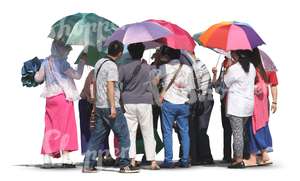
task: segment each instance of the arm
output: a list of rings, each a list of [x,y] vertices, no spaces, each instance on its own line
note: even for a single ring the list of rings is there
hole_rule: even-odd
[[[43,81],[45,77],[45,73],[44,66],[41,66],[40,70],[37,72],[36,73],[34,76],[34,80],[39,83]]]
[[[212,69],[213,77],[212,82],[213,86],[216,82],[217,80],[217,69],[218,68],[214,67]]]
[[[116,116],[115,100],[115,96],[114,87],[115,82],[113,81],[107,81],[107,94],[109,102],[109,103],[111,110],[111,118],[113,118],[113,120]]]
[[[119,74],[118,70],[117,65],[111,62],[108,62],[103,66],[107,66],[106,71],[107,69],[107,95],[109,103],[111,109],[111,113],[110,117],[113,119],[117,118],[116,117],[116,113],[115,96],[115,85],[119,79]],[[118,99],[117,101],[119,101]]]
[[[78,65],[77,70],[75,70],[72,68],[71,67],[69,68],[64,72],[68,77],[79,80],[81,77],[83,73],[85,62],[86,61],[80,61],[80,63]]]
[[[272,113],[275,113],[277,110],[277,97],[278,93],[277,86],[272,86],[271,88],[272,100],[273,98],[271,109]]]
[[[275,113],[277,110],[277,100],[278,88],[277,90],[278,82],[277,75],[275,71],[269,71],[271,72],[266,72],[269,80],[269,82],[271,89],[272,100],[271,109],[272,113]]]

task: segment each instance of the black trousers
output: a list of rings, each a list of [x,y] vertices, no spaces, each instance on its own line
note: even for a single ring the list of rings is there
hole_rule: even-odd
[[[221,100],[221,116],[222,120],[223,134],[223,160],[227,160],[227,161],[231,160],[232,156],[232,142],[231,144],[232,131],[229,118],[227,116],[226,118],[225,102],[224,100],[225,99]]]
[[[205,101],[204,104],[204,109],[203,114],[197,117],[193,117],[192,115],[189,121],[190,144],[190,154],[191,164],[194,165],[198,165],[203,163],[204,162],[212,162],[213,158],[211,153],[209,137],[207,134],[208,127],[211,114],[214,103],[213,99],[212,101]],[[174,124],[175,132],[177,133],[180,144],[181,142],[181,137],[178,131],[178,127]],[[182,154],[182,150],[180,145],[180,150],[179,157],[181,158]]]

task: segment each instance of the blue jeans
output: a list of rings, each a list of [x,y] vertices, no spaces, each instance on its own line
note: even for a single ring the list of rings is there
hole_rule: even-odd
[[[128,128],[126,119],[123,113],[120,108],[116,108],[117,114],[116,119],[112,119],[108,116],[110,116],[110,108],[96,108],[96,126],[94,131],[92,131],[90,140],[89,140],[87,152],[86,152],[83,165],[84,167],[89,168],[96,167],[97,163],[96,159],[98,154],[97,151],[98,151],[100,146],[104,141],[106,137],[110,130],[110,128],[119,139],[120,141],[121,154],[120,155],[120,167],[122,167],[126,166],[130,164],[129,156],[130,140]]]
[[[163,139],[165,147],[165,158],[164,163],[166,164],[170,164],[172,163],[173,155],[173,151],[172,146],[173,148],[172,139],[172,134],[174,121],[176,120],[179,130],[180,134],[182,137],[182,148],[183,154],[181,160],[182,164],[188,164],[189,162],[190,139],[189,134],[189,124],[188,120],[190,112],[190,106],[187,104],[173,104],[167,101],[164,101],[162,105],[162,123]]]

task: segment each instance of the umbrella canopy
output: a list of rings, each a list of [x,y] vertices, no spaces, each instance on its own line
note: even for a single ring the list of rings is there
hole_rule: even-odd
[[[212,48],[206,47],[207,48],[214,51],[215,52],[223,55],[228,57],[230,55],[230,51],[226,51],[218,48]],[[201,46],[205,47],[202,43],[199,39],[199,37],[204,33],[202,32],[198,33],[197,33],[193,35],[193,39],[196,41],[199,46]]]
[[[244,23],[236,22],[221,22],[210,27],[197,38],[203,46],[210,48],[218,48],[226,51],[242,49],[248,49],[250,50],[260,45],[265,44],[265,43],[261,38],[250,25]]]
[[[126,45],[134,43],[142,42],[146,42],[153,41],[160,38],[165,37],[171,34],[171,33],[168,29],[161,26],[155,23],[147,22],[140,22],[138,23],[128,24],[123,26],[115,31],[107,40],[105,44],[106,45],[115,40],[118,40],[122,42]]]
[[[87,64],[94,67],[98,60],[107,56],[107,53],[103,51],[99,51],[93,47],[89,47],[88,50],[87,57],[88,55],[88,60]],[[132,60],[126,48],[125,47],[122,57],[115,62],[119,65],[124,64],[126,64],[132,61]],[[78,57],[75,63],[76,64],[78,64],[82,55],[84,52],[83,50],[80,55]]]
[[[83,54],[87,54],[87,65],[94,66],[98,60],[105,57],[106,55],[106,50],[103,50],[105,49],[99,51],[96,47],[90,46],[87,47],[81,52],[76,61],[75,64],[78,64]]]
[[[263,51],[260,48],[259,51],[261,58],[262,63],[265,70],[266,71],[276,71],[274,72],[278,71],[274,63],[270,57]]]
[[[50,34],[48,35],[49,37],[57,40],[61,40],[65,43],[71,45],[83,45],[86,47],[91,46],[95,47],[99,47],[103,46],[107,37],[111,36],[112,34],[118,27],[117,25],[110,21],[93,13],[78,13],[73,15],[67,16],[59,20],[55,23],[52,26]]]
[[[203,46],[203,45],[199,38],[203,33],[204,32],[199,32],[201,33],[197,33],[193,35],[193,39],[196,41],[199,46]]]
[[[151,22],[156,23],[166,28],[172,32],[172,34],[157,41],[172,48],[177,49],[181,49],[193,52],[196,45],[193,39],[189,33],[185,30],[177,25],[163,20],[157,20],[151,19],[146,21],[147,22]]]
[[[59,20],[53,24],[50,32],[49,37],[54,39],[63,41],[65,44],[72,45],[83,45],[84,49],[81,53],[77,59],[75,63],[78,63],[83,53],[87,53],[88,60],[87,64],[93,66],[94,66],[97,61],[105,56],[106,49],[107,48],[103,46],[107,37],[111,36],[112,34],[118,27],[117,25],[110,21],[93,13],[79,13],[67,16]]]

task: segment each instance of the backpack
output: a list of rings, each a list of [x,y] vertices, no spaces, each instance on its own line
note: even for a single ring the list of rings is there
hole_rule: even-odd
[[[21,70],[21,81],[23,86],[30,87],[35,87],[43,83],[44,82],[41,82],[39,83],[34,80],[34,75],[35,77],[36,72],[38,72],[41,66],[43,59],[39,59],[36,57],[34,57],[34,58],[25,62],[24,63]]]

